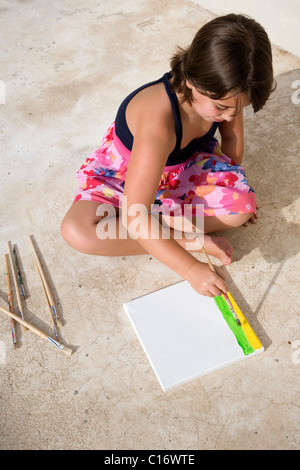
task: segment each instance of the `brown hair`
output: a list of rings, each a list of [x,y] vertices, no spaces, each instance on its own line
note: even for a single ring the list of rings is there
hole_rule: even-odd
[[[204,25],[197,33],[190,47],[185,49],[179,48],[176,54],[171,58],[171,71],[172,75],[171,84],[173,90],[182,94],[182,101],[192,102],[192,92],[186,85],[186,79],[203,94],[215,100],[221,99],[231,91],[235,94],[246,93],[250,100],[255,112],[259,111],[265,104],[270,94],[276,87],[273,75],[271,43],[263,27],[254,20],[243,15],[229,14],[215,19]]]

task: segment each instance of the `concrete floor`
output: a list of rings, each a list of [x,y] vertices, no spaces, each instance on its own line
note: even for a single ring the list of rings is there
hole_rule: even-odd
[[[27,237],[32,233],[43,256],[43,264],[64,324],[60,334],[60,341],[74,349],[73,355],[69,358],[38,337],[17,327],[19,346],[13,351],[8,318],[0,313],[1,449],[190,449],[298,449],[300,440],[299,389],[300,356],[299,293],[299,199],[300,105],[292,102],[293,82],[300,79],[300,59],[274,47],[274,64],[278,88],[264,110],[255,115],[248,109],[246,123],[246,147],[244,164],[249,182],[255,187],[260,208],[258,224],[226,233],[235,249],[234,263],[226,269],[230,290],[265,347],[263,354],[163,393],[122,307],[123,302],[179,281],[179,277],[150,256],[103,259],[74,252],[62,239],[59,231],[60,223],[77,189],[75,173],[89,153],[99,147],[104,131],[113,120],[121,99],[137,86],[162,75],[168,68],[168,61],[176,45],[187,45],[201,25],[213,18],[213,14],[189,0],[161,1],[92,1],[22,2],[3,0],[1,5],[1,84],[6,88],[6,100],[1,105],[1,233],[0,248],[3,264],[0,286],[1,305],[5,306],[7,292],[4,271],[4,255],[7,251],[7,240],[18,245],[27,297],[24,308],[25,318],[51,335],[47,306]]]

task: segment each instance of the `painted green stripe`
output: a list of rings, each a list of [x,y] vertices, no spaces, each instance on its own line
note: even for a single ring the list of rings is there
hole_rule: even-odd
[[[241,326],[238,326],[233,315],[230,310],[230,309],[225,300],[222,296],[215,296],[214,299],[226,322],[235,336],[238,343],[242,349],[245,356],[255,351],[250,344]]]

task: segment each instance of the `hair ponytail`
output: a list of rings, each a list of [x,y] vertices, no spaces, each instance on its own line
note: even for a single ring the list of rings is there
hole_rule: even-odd
[[[176,52],[171,59],[170,63],[172,76],[171,85],[173,89],[183,95],[183,102],[186,101],[191,103],[192,99],[192,94],[190,89],[186,85],[186,78],[187,80],[186,71],[186,66],[188,54],[188,49],[185,49],[178,47]]]

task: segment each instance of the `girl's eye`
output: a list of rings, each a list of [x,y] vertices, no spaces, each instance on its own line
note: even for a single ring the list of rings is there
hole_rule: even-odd
[[[221,105],[217,105],[219,104],[216,105],[217,109],[222,110],[228,109],[227,108]]]

